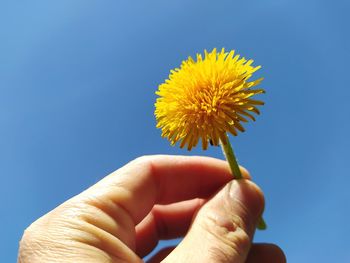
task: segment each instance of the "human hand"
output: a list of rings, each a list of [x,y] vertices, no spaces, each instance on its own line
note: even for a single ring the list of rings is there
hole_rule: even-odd
[[[179,245],[175,248],[164,249],[151,259],[150,262],[210,262],[231,262],[238,263],[269,262],[277,263],[286,261],[283,253],[277,246],[270,244],[252,244],[255,227],[263,210],[263,194],[255,184],[248,180],[233,180],[226,162],[206,157],[161,156],[145,156],[137,159],[116,171],[85,191],[62,204],[33,223],[25,232],[20,243],[18,263],[55,262],[85,262],[143,262],[141,258],[145,256],[153,250],[160,239],[168,239],[185,236]],[[248,171],[241,169],[244,177],[249,179]]]

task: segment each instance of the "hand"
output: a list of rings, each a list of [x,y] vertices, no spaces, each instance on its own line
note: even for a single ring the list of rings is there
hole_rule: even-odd
[[[162,156],[148,156],[136,159],[80,194],[70,199],[36,221],[26,230],[20,244],[18,262],[23,263],[50,262],[85,262],[144,262],[140,259],[152,251],[160,239],[168,239],[185,236],[181,243],[175,248],[164,249],[149,261],[153,262],[220,262],[248,263],[257,262],[285,262],[284,254],[277,246],[269,244],[252,244],[256,224],[263,210],[263,194],[255,184],[248,180],[233,180],[226,162],[212,158],[202,157]],[[247,171],[242,169],[245,178],[250,179]]]

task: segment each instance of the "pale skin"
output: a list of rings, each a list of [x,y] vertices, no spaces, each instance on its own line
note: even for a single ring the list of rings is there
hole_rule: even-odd
[[[68,263],[113,262],[143,262],[142,258],[151,252],[156,246],[159,240],[184,237],[181,243],[174,248],[165,248],[148,261],[151,262],[200,262],[263,263],[267,262],[280,263],[286,262],[284,254],[278,246],[271,244],[252,244],[256,224],[264,208],[264,199],[262,191],[251,181],[248,173],[244,168],[240,168],[245,179],[233,180],[227,163],[221,160],[205,157],[165,156],[158,155],[138,158],[103,179],[93,186],[62,204],[30,225],[25,231],[20,243],[18,262],[23,263],[52,262]]]

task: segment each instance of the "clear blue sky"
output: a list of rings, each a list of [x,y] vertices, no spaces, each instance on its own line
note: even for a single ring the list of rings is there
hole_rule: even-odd
[[[246,126],[247,132],[232,139],[240,162],[250,170],[254,179],[264,190],[266,197],[265,218],[269,225],[269,230],[257,234],[256,241],[276,242],[284,249],[290,262],[350,262],[349,243],[350,230],[349,157],[350,111],[349,107],[350,89],[347,78],[350,58],[349,14],[350,6],[348,1],[315,0],[215,1],[202,0],[92,1],[88,0],[32,1],[1,0],[0,5],[0,118],[1,234],[1,262],[15,262],[18,244],[23,231],[32,221],[137,156],[157,153],[206,155],[222,158],[220,148],[212,148],[205,152],[198,148],[190,152],[170,146],[167,140],[161,138],[153,114],[156,88],[168,75],[168,71],[188,56],[213,47],[232,49],[264,66],[257,75],[266,77],[262,85],[268,93],[264,97],[266,104],[256,122]]]

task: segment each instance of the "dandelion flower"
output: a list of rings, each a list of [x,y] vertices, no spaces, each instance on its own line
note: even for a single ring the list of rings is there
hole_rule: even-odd
[[[201,138],[203,150],[207,149],[209,142],[214,145],[221,145],[225,156],[229,164],[233,176],[237,179],[241,179],[242,177],[233,149],[228,139],[227,133],[237,136],[238,131],[244,132],[242,122],[246,122],[250,119],[255,120],[253,113],[260,114],[257,106],[265,104],[261,101],[250,98],[257,94],[264,93],[264,89],[252,89],[261,82],[262,78],[253,81],[249,81],[254,72],[258,70],[261,66],[252,66],[253,61],[242,58],[233,51],[227,52],[223,49],[219,52],[214,48],[210,53],[204,51],[204,59],[201,54],[197,54],[196,60],[190,57],[182,63],[180,67],[170,71],[169,78],[162,83],[156,93],[159,97],[155,104],[155,114],[157,121],[157,127],[162,129],[162,137],[167,137],[174,146],[179,140],[181,149],[187,144],[187,149],[191,150]],[[266,223],[261,217],[256,228],[261,229],[266,229]]]
[[[262,101],[250,98],[257,94],[264,93],[264,89],[251,89],[261,82],[262,78],[250,81],[251,75],[261,67],[252,65],[253,61],[242,58],[233,51],[227,52],[223,49],[219,52],[214,48],[210,53],[204,51],[204,57],[198,53],[195,60],[191,57],[181,63],[181,67],[170,71],[169,78],[162,83],[156,93],[159,97],[155,104],[155,114],[157,121],[157,128],[161,128],[163,137],[167,137],[173,145],[180,141],[180,148],[187,146],[190,151],[201,138],[203,150],[207,149],[209,142],[214,145],[219,145],[220,140],[225,140],[227,131],[236,136],[239,131],[244,132],[242,122],[247,122],[249,118],[254,121],[254,113],[259,115],[258,105],[264,105]]]

